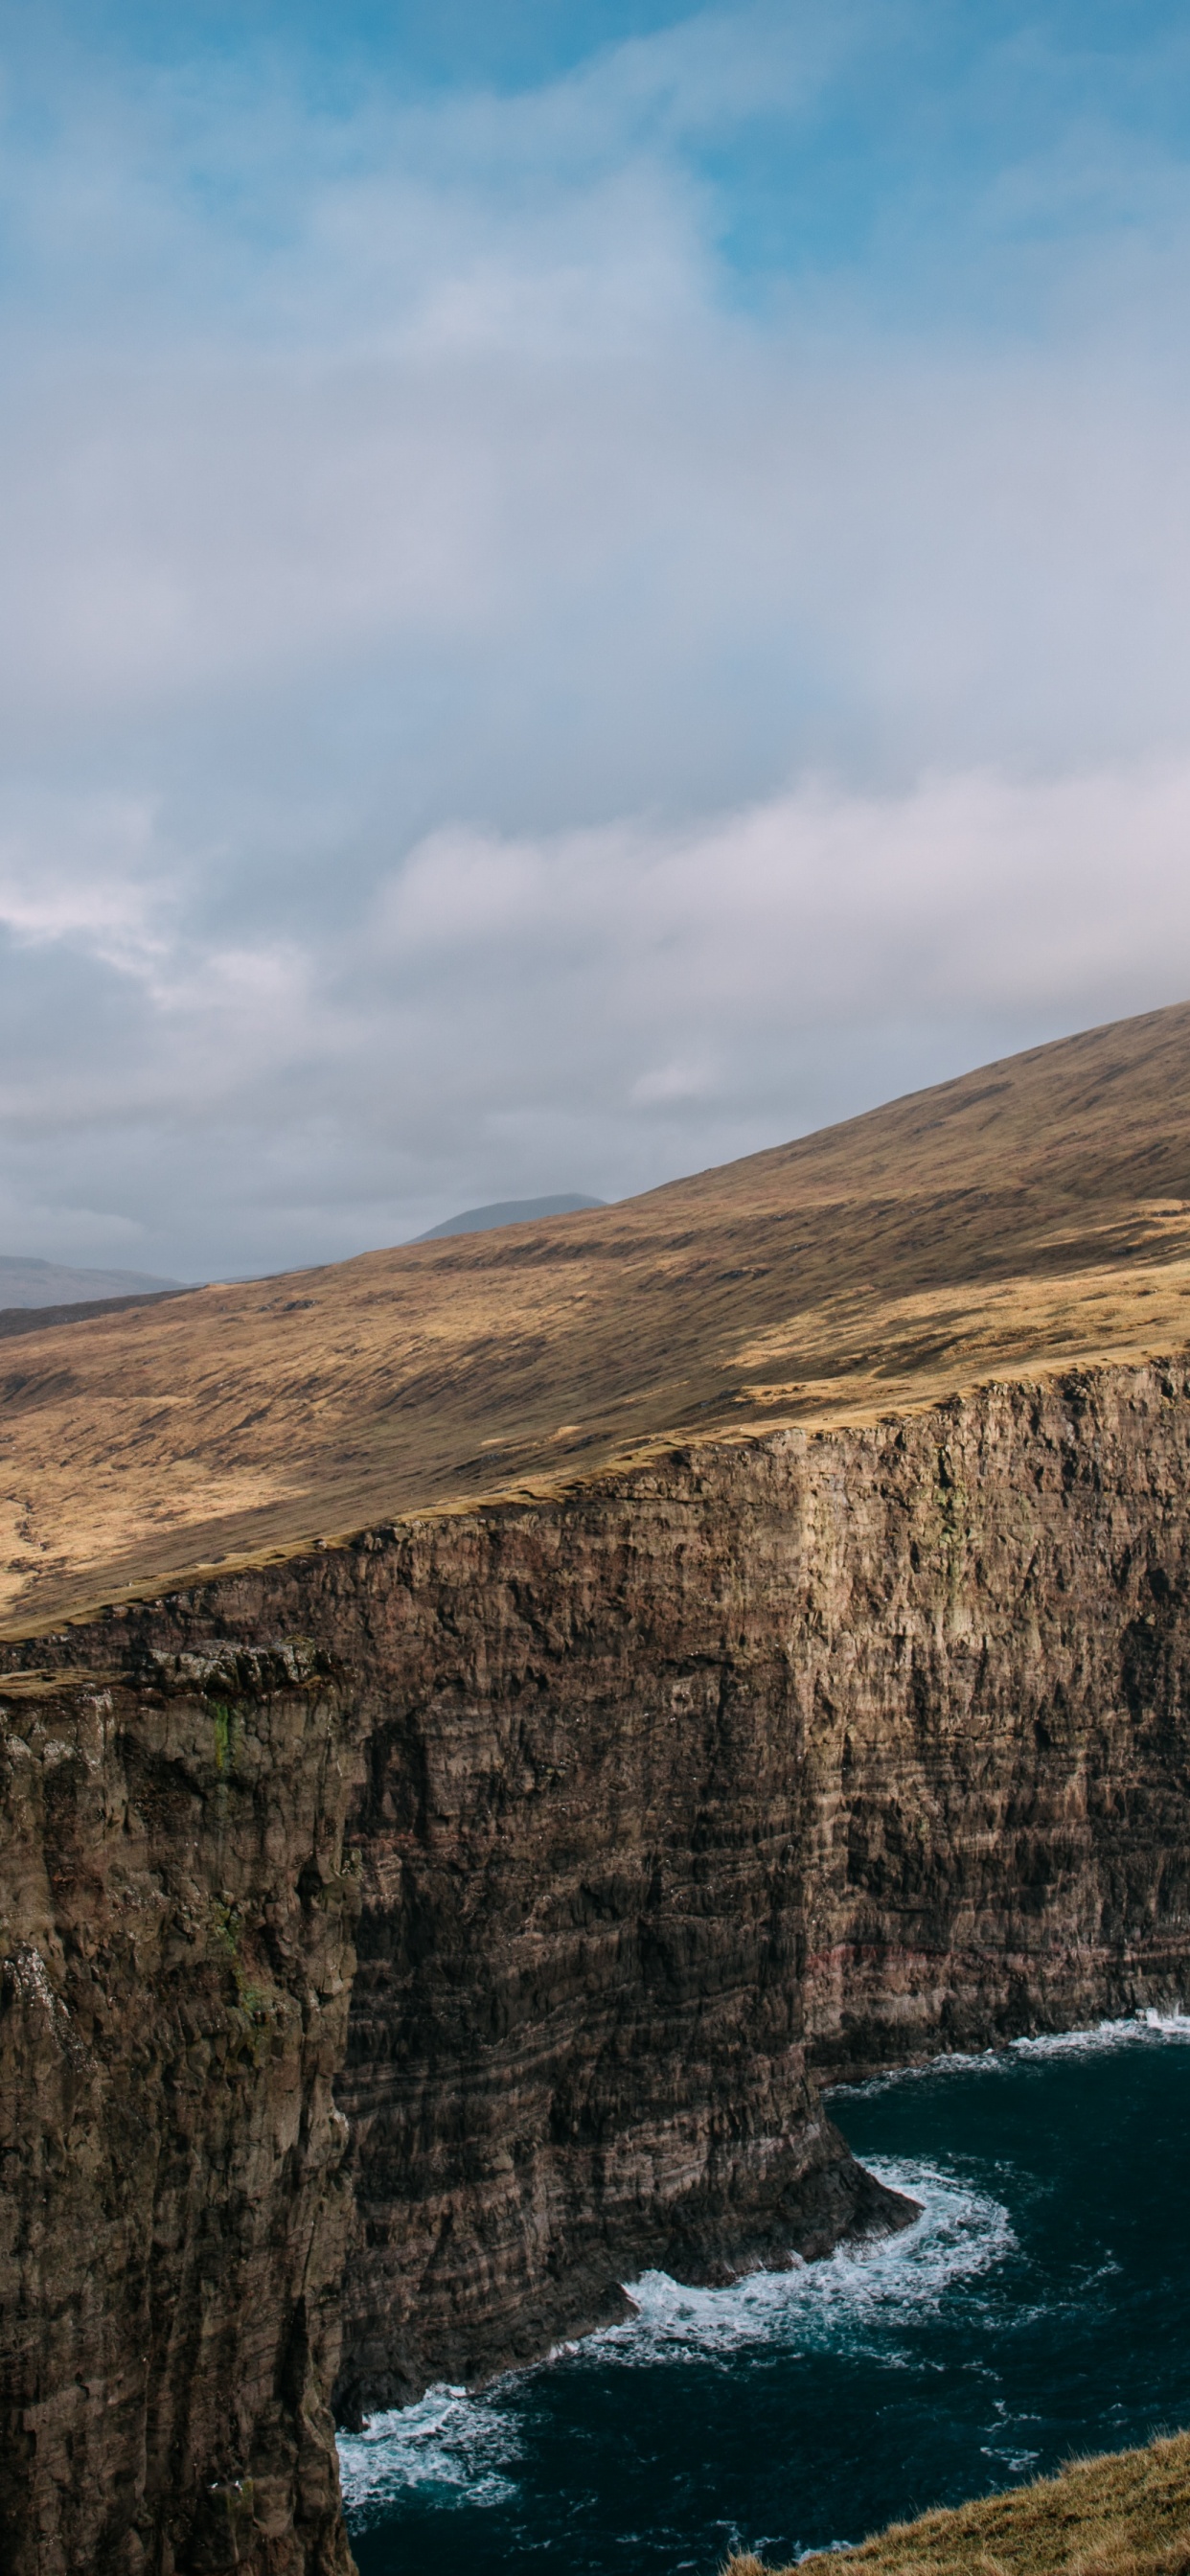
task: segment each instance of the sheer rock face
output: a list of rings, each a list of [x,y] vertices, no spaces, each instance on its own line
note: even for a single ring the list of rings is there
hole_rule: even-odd
[[[815,2240],[832,2169],[806,2073],[840,2075],[1184,1996],[1190,1949],[1190,1626],[1186,1611],[1190,1420],[1184,1375],[1135,1370],[1038,1390],[1002,1389],[898,1425],[710,1450],[555,1513],[521,1513],[428,1529],[377,1568],[370,1613],[404,1691],[371,1747],[358,1823],[366,1881],[348,2059],[338,2090],[356,2139],[356,2230],[347,2277],[341,2405],[347,2413],[534,2349],[601,2312],[600,2301],[651,2261],[693,2278]]]
[[[90,1683],[0,1691],[4,1957],[0,2026],[0,2556],[8,2576],[141,2576],[245,2567],[283,2576],[348,2569],[328,2394],[339,2349],[339,2287],[350,2208],[346,2124],[331,2089],[344,2050],[358,1882],[342,1865],[343,1823],[353,1777],[332,1689],[285,1658],[241,1656],[234,1668],[146,1672],[137,1688]]]
[[[622,2283],[651,2262],[704,2280],[900,2216],[850,2160],[819,2106],[816,2079],[1185,1997],[1190,1949],[1190,1381],[1181,1362],[987,1390],[898,1422],[694,1448],[558,1502],[439,1517],[133,1609],[25,1654],[122,1675],[103,1734],[94,1683],[57,1702],[0,1700],[43,1785],[14,1816],[28,1862],[10,1931],[1,2114],[16,2211],[4,2291],[9,2513],[21,2576],[91,2566],[182,2567],[296,2571],[339,2566],[326,2403],[334,2374],[346,2416],[446,2377],[479,2376],[619,2309]],[[91,1725],[68,1839],[30,1705],[63,1740]],[[110,2554],[72,2550],[50,2527],[104,2496]],[[334,2068],[353,2191],[338,2352],[332,2305],[349,2219],[327,2087]],[[300,1689],[264,1648],[313,1637],[322,1671]],[[240,1977],[294,2004],[251,2004],[225,1945],[217,1908],[235,1916]],[[347,2021],[353,1847],[363,1903]],[[252,2080],[233,2061],[240,2024],[258,2037]],[[182,1890],[202,1941],[179,1951]],[[98,2071],[75,2068],[70,2033]]]

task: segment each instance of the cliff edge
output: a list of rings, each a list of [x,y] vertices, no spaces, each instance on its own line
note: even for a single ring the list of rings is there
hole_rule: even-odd
[[[905,2214],[856,2165],[820,2108],[819,2078],[1185,1997],[1190,1936],[1190,1372],[1181,1346],[1134,1348],[1151,1271],[1183,1259],[1138,1234],[1110,1294],[1090,1261],[1062,1311],[1081,1351],[1118,1296],[1123,1346],[1068,1366],[1059,1351],[933,1399],[925,1360],[900,1408],[872,1408],[873,1353],[854,1409],[717,1421],[642,1443],[601,1470],[362,1523],[309,1544],[246,1550],[223,1568],[88,1608],[102,1565],[83,1529],[68,1602],[52,1625],[13,1618],[0,1672],[2,1834],[0,2522],[14,2576],[167,2576],[240,2567],[260,2576],[331,2576],[351,2563],[338,2511],[331,2403],[349,2420],[446,2376],[476,2379],[610,2313],[649,2262],[701,2280],[810,2253]],[[1051,1214],[1065,1166],[1058,1128],[1032,1139]],[[1190,1145],[1186,1079],[1157,1142],[1167,1165]],[[92,1353],[137,1327],[125,1316],[60,1328]],[[1124,1072],[1116,1208],[1138,1161]],[[1102,1246],[1107,1198],[1080,1212],[1070,1185],[1070,1225]],[[1002,1276],[1026,1277],[999,1207]],[[171,1542],[202,1550],[201,1516]],[[920,1261],[960,1260],[930,1237]],[[843,1224],[828,1190],[823,1239]]]

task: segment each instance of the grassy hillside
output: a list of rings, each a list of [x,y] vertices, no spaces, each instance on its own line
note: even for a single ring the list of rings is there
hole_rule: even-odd
[[[728,1438],[783,1421],[819,1424],[917,1406],[986,1377],[1184,1345],[1190,1337],[1190,1004],[1019,1055],[810,1137],[606,1208],[387,1251],[315,1271],[197,1291],[126,1311],[57,1322],[0,1344],[0,1614],[6,1634],[28,1632],[126,1591],[155,1591],[201,1568],[295,1548],[373,1521],[498,1494],[547,1491],[692,1434]]]
[[[816,2554],[799,2561],[796,2576],[841,2576],[853,2569],[865,2576],[1185,2576],[1190,2567],[1190,2435],[1183,2433],[1137,2450],[1077,2463],[1059,2477],[893,2527],[854,2549]],[[767,2576],[757,2558],[736,2557],[723,2576]]]

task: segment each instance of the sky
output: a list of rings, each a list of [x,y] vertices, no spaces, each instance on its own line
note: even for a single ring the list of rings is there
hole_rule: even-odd
[[[1190,995],[1190,13],[1163,0],[731,0],[702,10],[613,0],[171,0],[0,2],[0,1251],[195,1278],[273,1271],[407,1239],[464,1206],[570,1189],[612,1199],[818,1126],[1021,1046]]]

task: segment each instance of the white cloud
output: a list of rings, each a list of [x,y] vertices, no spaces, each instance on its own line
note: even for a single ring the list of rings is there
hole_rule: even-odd
[[[766,1103],[779,1099],[787,1061],[816,1032],[869,1032],[907,1017],[925,1028],[1038,1013],[1053,1023],[1109,1007],[1116,991],[1123,1009],[1190,986],[1190,758],[1021,782],[989,770],[928,774],[906,791],[863,794],[826,780],[684,829],[627,824],[518,842],[442,830],[419,847],[382,897],[367,968],[354,957],[347,973],[382,996],[396,988],[419,1019],[440,1016],[443,1054],[484,1021],[547,1097],[564,1095],[571,1066],[581,1098],[596,1068],[606,1115],[623,1115],[624,1104],[715,1100],[721,1114],[747,1113],[746,1089],[760,1067]]]
[[[140,980],[152,1036],[129,1014],[100,1074],[56,1031],[55,1063],[5,1104],[31,1179],[50,1111],[66,1134],[64,1169],[78,1203],[76,1162],[100,1117],[124,1143],[138,1137],[142,1194],[134,1218],[160,1267],[198,1269],[213,1158],[225,1157],[220,1267],[340,1252],[403,1234],[470,1198],[572,1183],[608,1195],[784,1136],[1008,1045],[1190,992],[1190,757],[1023,783],[986,770],[929,775],[904,792],[863,793],[823,780],[684,829],[624,824],[515,840],[440,828],[329,939],[223,948],[187,921],[168,946],[110,956],[102,924],[92,946],[96,971]],[[59,937],[76,943],[80,924],[63,916]]]
[[[47,797],[12,798],[8,815],[0,820],[0,923],[17,941],[41,944],[68,942],[86,949],[109,965],[133,968],[163,951],[163,937],[152,921],[162,902],[161,853],[154,848],[153,813],[149,799],[135,796]]]
[[[0,725],[15,782],[0,813],[0,1093],[9,1121],[6,1240],[33,1252],[135,1228],[149,1265],[185,1273],[350,1251],[479,1200],[566,1186],[611,1194],[767,1141],[1003,1047],[1190,990],[1185,844],[1190,814],[1190,370],[1182,316],[1190,257],[1190,187],[1177,159],[1101,116],[1070,119],[1060,148],[1016,149],[973,187],[961,240],[899,198],[859,251],[744,291],[721,246],[731,193],[692,147],[726,148],[779,105],[791,153],[882,15],[766,7],[707,13],[519,97],[361,98],[337,113],[235,82],[88,83],[64,103],[51,142],[14,139],[3,180],[15,247],[6,322],[13,394],[0,427],[5,613],[0,629]]]

